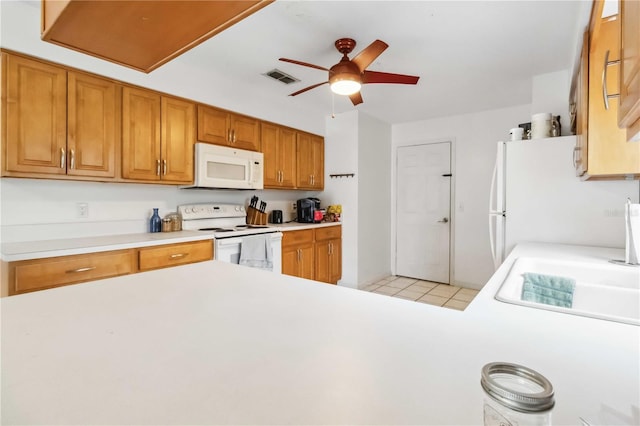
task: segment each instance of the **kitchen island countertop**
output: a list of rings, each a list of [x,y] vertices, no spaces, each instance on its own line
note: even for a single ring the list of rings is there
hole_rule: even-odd
[[[542,373],[554,384],[556,401],[551,420],[554,425],[580,425],[580,416],[592,424],[640,424],[640,327],[501,303],[493,297],[517,256],[542,256],[597,261],[620,257],[622,250],[538,244],[519,245],[464,312],[354,290],[214,261],[210,261],[4,298],[0,301],[2,325],[2,424],[435,424],[482,425],[484,396],[480,383],[481,366],[494,361],[520,363]]]

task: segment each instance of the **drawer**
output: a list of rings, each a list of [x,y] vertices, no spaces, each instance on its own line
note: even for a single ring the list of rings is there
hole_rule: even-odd
[[[50,288],[93,280],[123,275],[135,272],[135,250],[131,249],[79,255],[65,256],[50,258],[13,262],[9,262],[9,295]]]
[[[315,240],[318,241],[341,238],[341,225],[336,225],[338,226],[333,226],[323,227],[315,229]]]
[[[201,240],[203,241],[173,244],[144,248],[139,248],[139,270],[144,271],[204,261],[213,259],[213,240]]]
[[[295,246],[306,243],[313,243],[314,237],[313,229],[305,229],[307,230],[289,231],[283,232],[282,246],[286,246],[293,245]]]

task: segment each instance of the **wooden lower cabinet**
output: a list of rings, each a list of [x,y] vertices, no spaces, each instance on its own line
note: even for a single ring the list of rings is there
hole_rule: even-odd
[[[78,283],[129,274],[136,271],[136,258],[134,249],[76,255],[12,262],[8,263],[9,286],[8,295],[13,295]]]
[[[314,255],[314,236],[313,229],[296,231],[288,231],[283,233],[282,246],[282,273],[288,275],[296,276],[301,278],[314,279],[315,275],[314,266],[315,266]]]
[[[138,252],[139,270],[144,271],[210,260],[213,258],[213,244],[211,240],[205,240],[201,241],[175,244],[170,244],[159,246],[140,248]]]
[[[283,233],[282,254],[282,273],[288,275],[334,284],[341,278],[342,268],[341,233],[341,225],[296,231],[287,231]]]
[[[341,236],[341,226],[334,226],[330,227],[319,228],[315,230],[315,269],[316,273],[315,278],[318,281],[336,284],[341,277],[342,269]]]
[[[157,246],[74,255],[2,263],[2,296],[9,296],[68,285],[168,267],[204,261],[213,259],[213,244],[211,240],[202,240],[193,242],[169,244]]]

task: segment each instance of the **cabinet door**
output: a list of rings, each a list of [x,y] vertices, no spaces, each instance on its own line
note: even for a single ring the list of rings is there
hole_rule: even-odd
[[[189,183],[193,182],[193,153],[195,138],[195,104],[170,97],[162,97],[161,104],[161,138],[162,180]]]
[[[282,247],[282,273],[286,275],[295,276],[299,276],[299,263],[298,265],[299,252],[297,247]]]
[[[316,264],[315,279],[318,281],[334,284],[336,284],[341,277],[341,239],[333,239],[329,240],[316,242],[315,247],[315,260]]]
[[[76,176],[115,177],[115,159],[119,119],[118,86],[114,82],[80,73],[68,72],[68,101],[67,105],[68,115],[67,146],[68,150],[67,173]]]
[[[299,247],[300,253],[300,277],[313,280],[315,276],[315,256],[313,244],[309,244]]]
[[[160,180],[161,163],[160,142],[161,135],[160,128],[160,94],[149,91],[125,87],[123,93],[122,119],[123,123],[122,146],[122,173],[124,178],[144,180]]]
[[[299,132],[297,135],[297,173],[296,186],[300,189],[312,189],[313,160],[313,156],[311,139],[311,135]]]
[[[608,109],[605,103],[605,97],[603,84],[606,84],[606,91],[610,94],[618,94],[619,86],[619,64],[607,66],[604,62],[609,51],[608,61],[618,61],[620,53],[620,21],[614,18],[602,21],[598,32],[592,36],[592,42],[590,47],[589,70],[589,105],[587,174],[591,177],[634,174],[640,172],[640,144],[627,144],[626,130],[619,128],[617,124],[619,99],[615,98],[608,99]],[[606,81],[601,79],[606,75]]]
[[[3,169],[9,172],[23,172],[27,173],[64,175],[66,171],[66,102],[67,90],[66,73],[64,69],[8,54],[2,54],[6,76],[3,100],[3,124],[2,141],[6,157]]]
[[[279,128],[278,126],[266,123],[261,123],[261,144],[264,157],[264,171],[263,175],[265,187],[273,187],[278,188],[281,186],[280,179],[281,172],[279,150]]]
[[[296,151],[296,136],[297,132],[291,129],[281,127],[279,137],[279,150],[278,154],[281,173],[281,187],[284,188],[294,189],[296,186],[297,158]]]
[[[318,136],[311,136],[312,166],[312,185],[315,190],[324,190],[324,139]]]
[[[197,129],[198,141],[221,145],[229,145],[231,140],[231,136],[229,118],[229,113],[226,111],[201,105],[198,105],[197,110],[198,118],[197,116],[198,124]]]
[[[640,131],[640,3],[636,0],[620,0],[621,38],[621,77],[620,98],[619,121],[620,127],[633,129],[629,136],[633,136]]]
[[[232,114],[230,116],[230,123],[232,146],[236,148],[255,151],[260,151],[260,124],[259,120],[250,117]]]
[[[576,81],[575,104],[576,102],[576,144],[573,155],[574,166],[576,170],[576,176],[583,176],[587,170],[588,148],[588,124],[589,102],[589,33],[587,30],[583,36],[583,42],[580,60],[580,65]]]
[[[297,177],[297,187],[301,189],[320,190],[324,189],[323,175],[324,177],[324,140],[320,137],[300,132],[297,136],[297,166],[298,170]]]

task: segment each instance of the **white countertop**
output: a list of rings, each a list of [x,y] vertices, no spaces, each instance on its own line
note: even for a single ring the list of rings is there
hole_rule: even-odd
[[[177,232],[126,234],[62,239],[7,243],[2,243],[1,248],[2,261],[15,261],[98,252],[150,246],[211,239],[214,237],[210,234],[196,231],[177,231]]]
[[[577,425],[581,416],[594,424],[640,424],[640,327],[512,305],[496,301],[492,298],[516,256],[548,256],[598,260],[620,257],[620,250],[534,244],[519,246],[464,312],[348,289],[213,261],[200,263],[9,297],[0,301],[2,325],[2,424],[443,424],[472,425],[483,424],[483,392],[480,385],[481,366],[493,361],[516,362],[539,371],[554,384],[556,400],[551,419],[554,425]]]
[[[213,238],[213,234],[194,231],[130,234],[112,235],[24,242],[2,243],[0,251],[1,260],[6,262],[72,255],[158,245],[194,241]],[[269,226],[284,232],[289,231],[341,225],[341,222],[309,223],[300,223],[292,222],[283,224],[269,224]]]

